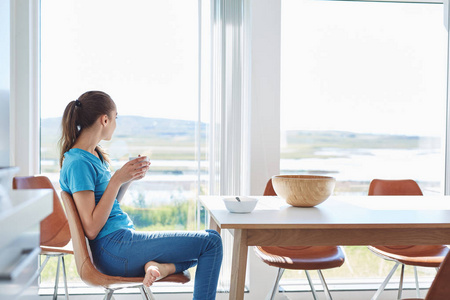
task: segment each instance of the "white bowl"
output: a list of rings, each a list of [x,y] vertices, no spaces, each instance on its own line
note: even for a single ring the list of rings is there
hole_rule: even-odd
[[[232,213],[249,213],[253,211],[258,201],[258,199],[249,197],[244,197],[238,196],[240,200],[239,202],[236,198],[237,197],[231,197],[223,198],[223,200],[227,209]]]

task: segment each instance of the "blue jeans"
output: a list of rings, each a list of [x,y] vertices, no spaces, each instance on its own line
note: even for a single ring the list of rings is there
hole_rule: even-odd
[[[223,255],[222,242],[220,235],[215,230],[197,231],[177,231],[147,232],[124,229],[112,233],[97,240],[89,241],[95,266],[103,273],[108,275],[130,277],[143,277],[145,273],[144,266],[148,261],[155,261],[159,263],[174,263],[177,273],[197,265],[195,279],[193,299],[198,300],[206,300],[215,299],[219,274]]]

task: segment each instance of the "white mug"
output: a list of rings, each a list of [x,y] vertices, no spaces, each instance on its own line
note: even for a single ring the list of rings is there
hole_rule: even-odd
[[[140,157],[129,157],[129,159],[130,161],[136,159]],[[144,162],[145,161],[147,161],[148,163],[149,159],[148,156],[145,156]],[[143,167],[145,166],[141,167],[141,168],[145,168]],[[139,156],[142,157],[144,156]]]
[[[136,157],[129,157],[129,159],[130,161],[136,159],[140,157],[141,157],[143,156],[140,156]],[[147,157],[146,155],[144,160],[146,161],[149,161],[148,155]]]

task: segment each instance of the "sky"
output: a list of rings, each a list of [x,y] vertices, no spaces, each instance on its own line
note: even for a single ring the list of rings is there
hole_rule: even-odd
[[[282,129],[331,130],[400,134],[441,135],[445,127],[445,103],[447,34],[443,26],[443,5],[332,1],[282,0],[281,115]],[[117,102],[119,115],[135,115],[196,120],[197,116],[198,41],[197,0],[138,0],[128,1],[126,6],[118,0],[42,0],[42,40],[41,44],[42,62],[42,118],[61,116],[66,104],[85,91],[93,89],[104,90]]]
[[[301,123],[302,128],[315,129],[339,128],[343,130],[411,134],[428,134],[439,135],[435,128],[445,128],[445,115],[447,36],[443,21],[443,5],[331,1],[308,1],[284,0],[282,27],[282,48],[282,76],[281,80],[282,102],[290,104],[281,105],[282,127],[294,129]],[[295,119],[301,119],[295,123],[290,121]],[[287,28],[296,28],[289,32]]]
[[[42,108],[42,117],[56,117],[61,115],[68,102],[75,99],[84,92],[90,90],[102,90],[110,94],[117,104],[119,115],[139,115],[187,119],[195,119],[197,112],[197,34],[198,30],[197,15],[197,1],[177,0],[160,1],[148,0],[134,0],[125,2],[114,0],[42,0],[41,30]]]

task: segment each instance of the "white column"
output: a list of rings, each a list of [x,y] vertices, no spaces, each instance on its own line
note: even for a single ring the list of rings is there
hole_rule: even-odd
[[[248,151],[245,157],[247,162],[245,176],[248,180],[243,193],[251,195],[262,195],[267,181],[271,176],[279,174],[280,152],[280,66],[281,0],[245,0],[245,24],[244,28],[246,38],[244,43],[246,51],[245,62],[245,77],[248,82],[245,86],[249,88],[245,93],[248,98],[248,106],[245,114],[248,119],[248,145],[244,148]],[[263,299],[272,288],[277,274],[277,268],[271,267],[262,262],[255,254],[251,246],[249,252],[249,266],[248,270],[250,294],[245,298],[255,300]]]
[[[269,178],[279,173],[280,153],[280,68],[281,0],[260,0],[256,1],[246,0],[249,4],[251,15],[251,25],[250,57],[251,61],[250,82],[250,99],[251,133],[249,158],[250,158],[249,194],[256,195],[261,195]]]
[[[212,194],[262,195],[267,179],[279,173],[280,149],[280,35],[281,25],[281,0],[213,0],[212,73],[210,151],[210,190]],[[263,299],[271,288],[277,269],[266,265],[255,257],[253,249],[249,247],[249,255],[248,281],[250,292],[244,297],[256,300]],[[223,275],[226,281],[229,277],[227,263],[225,261]],[[224,237],[224,244],[229,245],[231,239]]]

